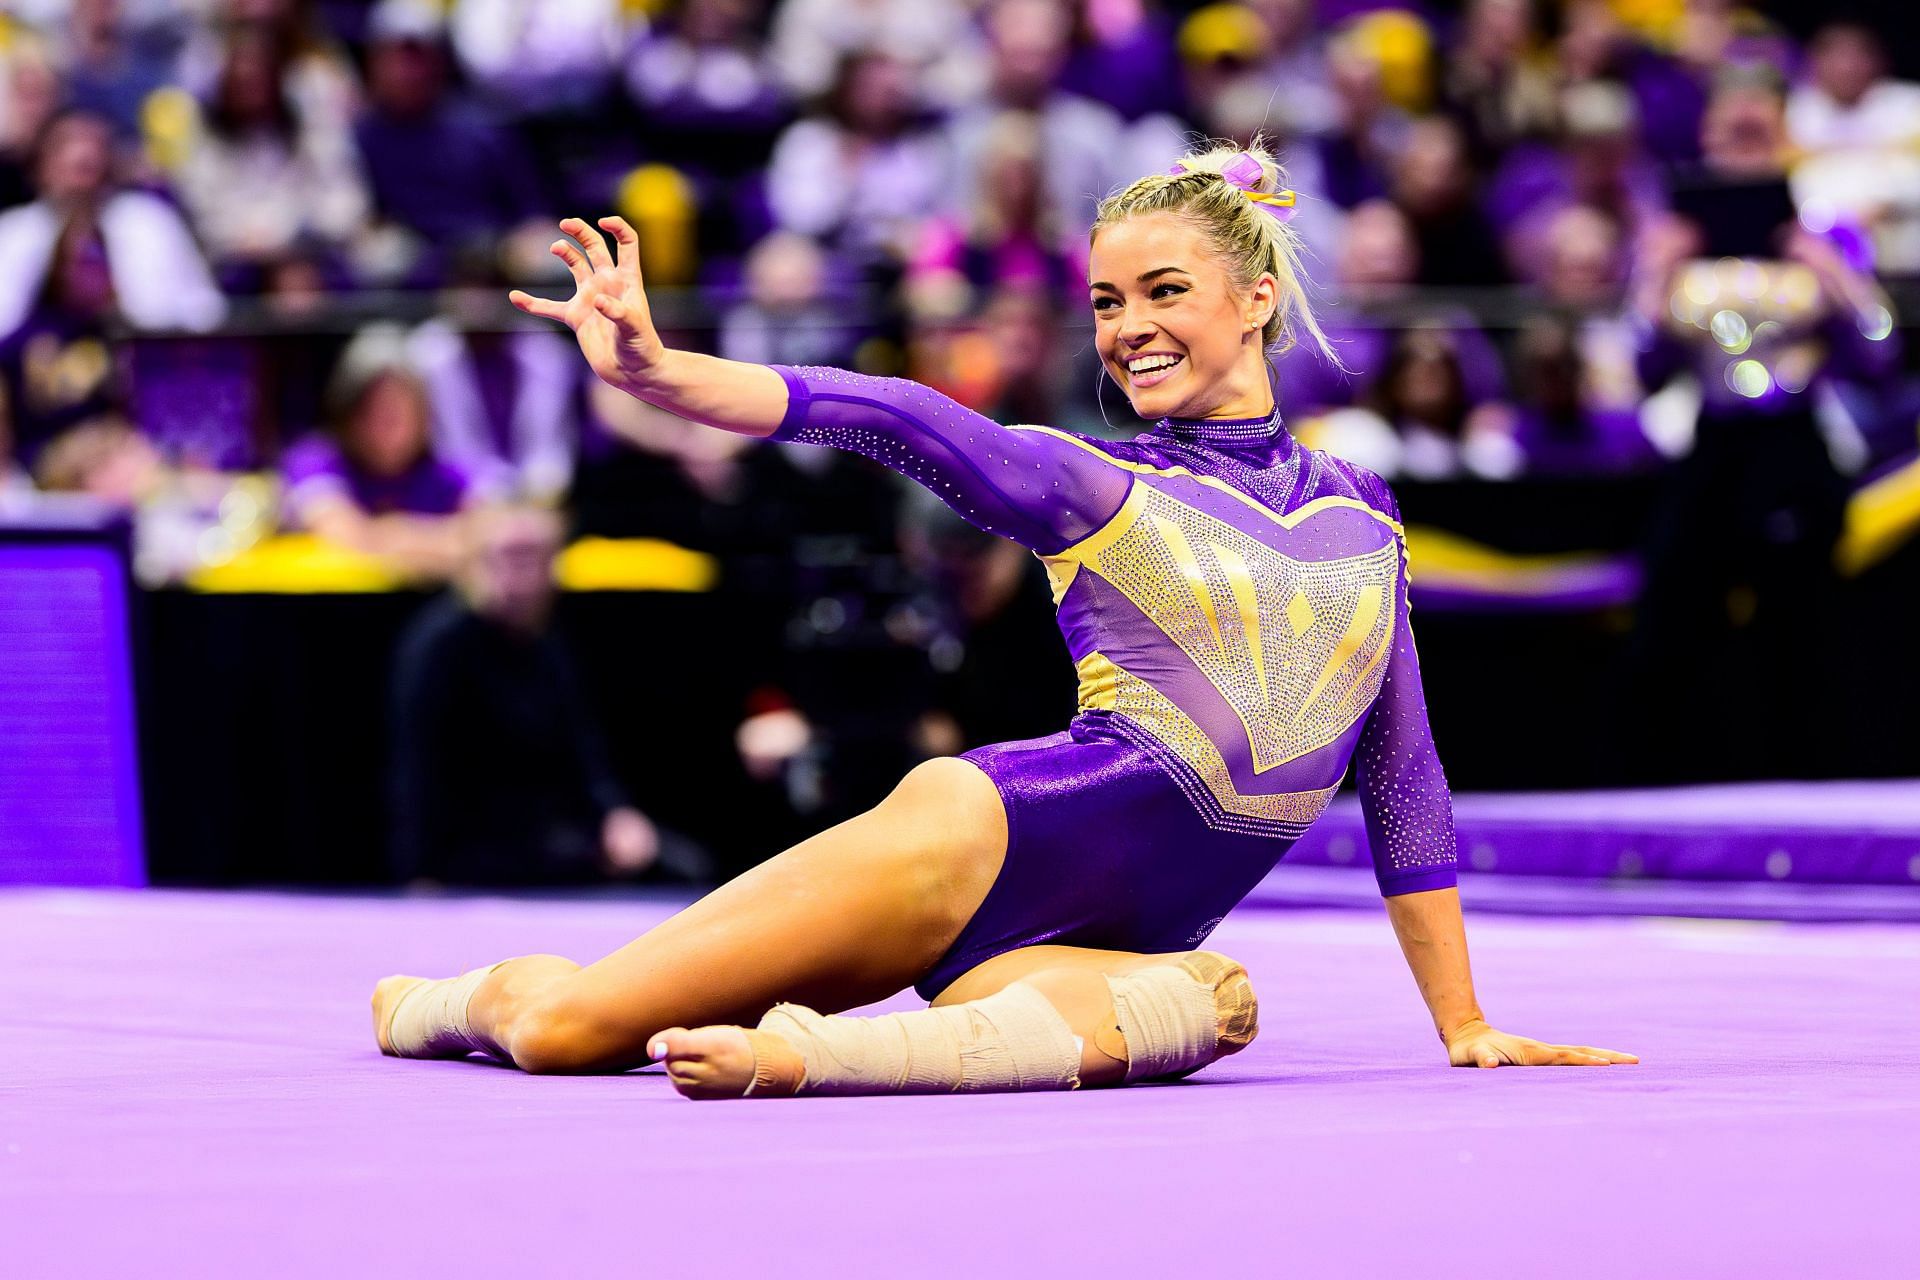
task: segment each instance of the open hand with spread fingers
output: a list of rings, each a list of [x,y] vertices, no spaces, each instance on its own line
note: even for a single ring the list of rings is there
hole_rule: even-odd
[[[565,262],[577,287],[572,297],[564,302],[539,298],[515,289],[508,298],[523,313],[568,324],[594,372],[611,386],[633,393],[644,387],[666,353],[652,321],[644,290],[636,233],[623,218],[606,216],[597,223],[617,242],[617,262],[599,231],[579,218],[563,219],[558,226],[585,250],[566,240],[556,241],[550,250]]]
[[[1500,1032],[1483,1021],[1475,1020],[1464,1025],[1446,1038],[1450,1065],[1459,1067],[1542,1066],[1601,1066],[1638,1063],[1639,1059],[1633,1054],[1587,1046],[1556,1045]]]

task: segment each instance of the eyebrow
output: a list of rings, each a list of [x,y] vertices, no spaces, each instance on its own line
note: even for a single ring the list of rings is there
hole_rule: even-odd
[[[1175,266],[1164,266],[1141,274],[1137,279],[1137,283],[1145,283],[1164,274],[1173,273],[1189,274],[1186,269]],[[1098,290],[1103,289],[1114,292],[1120,291],[1112,283],[1104,281],[1095,281],[1088,286],[1090,290]]]

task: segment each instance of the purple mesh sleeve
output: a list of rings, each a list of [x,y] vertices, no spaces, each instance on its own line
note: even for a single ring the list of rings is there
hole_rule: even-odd
[[[840,448],[866,456],[921,484],[975,526],[1046,554],[1059,552],[1108,522],[1124,501],[1132,476],[1101,456],[1048,431],[1001,425],[920,384],[904,379],[878,378],[837,369],[775,366],[789,387],[787,416],[770,439]]]
[[[1457,851],[1450,790],[1432,738],[1417,654],[1408,617],[1406,575],[1401,573],[1399,619],[1382,689],[1368,715],[1356,752],[1359,791],[1377,880],[1385,896],[1453,887],[1457,882]],[[1399,508],[1386,484],[1366,472],[1368,501],[1399,521]]]

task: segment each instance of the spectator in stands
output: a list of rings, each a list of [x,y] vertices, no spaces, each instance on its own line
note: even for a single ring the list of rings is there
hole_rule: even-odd
[[[103,293],[86,291],[89,306],[141,329],[207,329],[220,321],[225,306],[184,223],[168,202],[145,192],[126,189],[115,178],[111,123],[88,113],[70,110],[54,117],[42,130],[31,161],[37,199],[0,214],[0,335],[17,332],[46,288],[66,290],[53,266],[63,248],[77,255],[90,243],[104,272]]]
[[[760,35],[765,6],[761,0],[682,0],[668,11],[660,24],[635,39],[625,58],[624,79],[652,164],[669,165],[692,184],[700,215],[697,233],[705,278],[726,278],[746,249],[764,235],[769,226],[765,173],[773,145],[793,116],[792,100]]]
[[[1509,275],[1497,237],[1477,199],[1475,176],[1465,136],[1458,124],[1446,117],[1431,116],[1416,121],[1392,166],[1392,198],[1412,224],[1420,260],[1418,283],[1436,287],[1480,287],[1508,282]]]
[[[1469,398],[1460,349],[1449,332],[1429,327],[1406,330],[1397,340],[1371,398],[1371,406],[1394,427],[1403,447],[1400,473],[1420,480],[1469,475],[1484,479],[1509,479],[1520,470],[1520,456],[1511,436],[1511,417],[1504,402]]]
[[[257,289],[262,267],[305,239],[341,250],[362,230],[369,213],[369,200],[346,123],[305,113],[288,92],[292,51],[267,25],[236,27],[230,36],[220,74],[191,131],[176,177],[182,199],[211,254],[233,281]]]
[[[774,148],[768,179],[768,197],[779,227],[818,238],[857,270],[885,273],[907,258],[918,222],[940,205],[944,157],[939,137],[918,124],[909,67],[893,58],[876,54],[850,55],[837,78],[828,115],[803,117],[787,129]]]
[[[198,22],[180,60],[180,81],[190,101],[211,101],[229,61],[233,34],[244,28],[266,39],[279,52],[280,90],[300,120],[334,136],[350,130],[359,108],[360,89],[351,58],[317,13],[317,0],[198,0],[213,12]]]
[[[774,12],[770,49],[776,68],[791,95],[805,102],[830,95],[848,56],[866,53],[884,56],[907,67],[919,108],[951,109],[978,99],[986,81],[985,52],[966,0],[782,0]]]
[[[460,560],[461,514],[473,497],[470,477],[433,454],[429,403],[425,387],[407,357],[403,332],[377,325],[359,333],[342,358],[331,393],[337,426],[332,433],[317,433],[296,444],[283,458],[285,520],[339,545],[387,560],[408,575],[430,580],[451,577]]]
[[[109,342],[108,327],[114,308],[113,284],[98,220],[83,211],[68,220],[60,230],[43,283],[29,310],[0,343],[0,372],[17,460],[25,467],[35,467],[41,451],[66,429],[119,407],[126,391]],[[6,231],[6,219],[0,219],[0,235]]]
[[[1555,121],[1557,88],[1554,71],[1535,58],[1537,39],[1530,0],[1470,0],[1462,26],[1451,48],[1442,79],[1442,94],[1450,110],[1465,124],[1469,153],[1479,167],[1487,166],[1518,142],[1546,135]]]
[[[570,484],[579,441],[583,381],[578,359],[559,336],[544,329],[497,326],[485,312],[471,316],[467,325],[456,311],[418,325],[407,338],[408,358],[427,390],[432,416],[434,454],[469,478],[476,496],[558,503]],[[504,288],[497,275],[491,275],[489,286]]]
[[[33,200],[36,190],[33,172],[33,156],[42,132],[61,107],[62,85],[44,43],[25,31],[17,31],[0,52],[0,209]]]
[[[728,310],[719,324],[719,354],[725,358],[760,364],[822,365],[845,366],[851,359],[860,331],[848,322],[844,306],[837,306],[829,291],[828,263],[816,241],[794,232],[775,232],[762,239],[748,255],[745,266],[746,299]],[[833,451],[804,450],[808,457],[833,457]]]
[[[1405,214],[1391,202],[1377,198],[1358,205],[1344,221],[1334,260],[1334,283],[1329,292],[1340,300],[1339,307],[1327,310],[1322,324],[1346,368],[1336,368],[1309,346],[1301,345],[1280,354],[1276,364],[1285,411],[1292,417],[1367,401],[1386,369],[1398,334],[1410,326],[1442,330],[1459,362],[1466,400],[1473,405],[1497,398],[1504,392],[1499,356],[1469,312],[1422,304],[1413,285],[1419,276],[1420,252]]]
[[[41,491],[82,493],[125,511],[132,511],[162,480],[162,461],[153,444],[122,416],[108,414],[78,423],[48,443],[36,459],[33,478]]]
[[[1060,79],[1062,89],[1105,103],[1129,123],[1156,114],[1184,118],[1188,113],[1176,51],[1176,27],[1156,0],[1073,0],[1075,27],[1072,53]]]
[[[651,136],[650,149],[659,157],[677,165],[745,170],[763,164],[774,139],[790,117],[789,96],[757,31],[766,5],[760,0],[679,0],[661,24],[637,38],[625,56],[624,78],[627,90]]]
[[[1560,129],[1554,139],[1526,141],[1509,150],[1487,185],[1485,202],[1492,223],[1503,240],[1508,257],[1524,274],[1554,248],[1548,227],[1570,205],[1585,205],[1609,217],[1630,239],[1667,205],[1663,178],[1640,150],[1634,102],[1625,89],[1611,82],[1593,81],[1573,86],[1561,96]]]
[[[121,0],[72,0],[67,25],[63,72],[69,105],[92,111],[111,121],[122,136],[135,136],[140,132],[142,110],[150,95],[168,83],[174,70],[165,50],[134,29]]]
[[[485,885],[578,883],[633,879],[660,865],[682,878],[704,878],[705,856],[682,837],[658,829],[631,801],[613,771],[565,646],[553,628],[555,559],[561,535],[560,518],[539,508],[497,508],[477,515],[466,544],[458,590],[424,609],[401,639],[394,677],[393,864],[398,879]]]
[[[1070,52],[1071,16],[1057,0],[994,0],[984,15],[991,51],[991,75],[986,93],[955,112],[945,127],[952,168],[945,183],[948,209],[957,213],[977,206],[982,194],[976,188],[983,172],[981,160],[1001,113],[1010,109],[1031,113],[1038,121],[1045,172],[1044,211],[1052,226],[1087,226],[1097,198],[1120,182],[1156,168],[1166,168],[1181,152],[1181,123],[1168,116],[1150,115],[1129,126],[1105,104],[1063,90],[1059,84]]]
[[[1516,400],[1508,429],[1521,454],[1527,475],[1592,476],[1651,469],[1661,458],[1641,429],[1634,407],[1609,400],[1594,386],[1580,326],[1570,317],[1539,316],[1527,321],[1516,338],[1514,363]]]
[[[1595,207],[1575,203],[1541,220],[1541,231],[1528,263],[1529,281],[1546,317],[1558,319],[1574,328],[1581,367],[1582,400],[1594,414],[1637,414],[1647,397],[1639,372],[1645,328],[1626,306],[1624,236],[1615,220]]]
[[[1878,36],[1862,25],[1843,21],[1821,29],[1810,48],[1808,80],[1792,92],[1786,113],[1790,138],[1805,155],[1794,168],[1792,185],[1811,222],[1829,223],[1842,214],[1872,231],[1883,273],[1920,274],[1920,84],[1890,78]]]
[[[1460,478],[1507,479],[1518,473],[1523,461],[1511,434],[1512,417],[1503,401],[1474,402],[1469,396],[1454,333],[1438,328],[1413,328],[1396,335],[1380,374],[1361,406],[1332,415],[1306,436],[1310,442],[1386,475],[1425,480]]]
[[[1365,44],[1350,33],[1331,42],[1327,65],[1335,106],[1332,126],[1318,139],[1317,148],[1325,178],[1324,197],[1348,209],[1364,201],[1388,195],[1391,158],[1403,148],[1411,125],[1406,114],[1387,95],[1381,61]]]
[[[987,299],[980,318],[992,341],[991,376],[982,412],[1001,422],[1044,425],[1060,422],[1062,394],[1069,367],[1061,348],[1062,317],[1058,295],[1035,281],[1014,280],[1002,283]]]
[[[406,240],[400,260],[409,279],[441,281],[457,257],[480,255],[517,261],[543,252],[553,238],[539,176],[519,136],[450,90],[443,18],[436,7],[421,0],[383,0],[368,21],[367,80],[368,108],[354,128],[359,157],[370,183],[375,212],[387,225],[400,229]]]
[[[496,108],[518,117],[585,114],[601,104],[612,84],[626,41],[626,22],[620,0],[455,0],[451,7],[450,32],[453,47],[467,75]]]
[[[910,289],[924,290],[946,280],[964,286],[962,293],[978,299],[1000,284],[1014,284],[1045,291],[1057,298],[1079,297],[1085,285],[1084,239],[1065,235],[1045,197],[1048,163],[1039,118],[1028,111],[1007,111],[994,119],[974,156],[981,169],[968,184],[977,203],[958,213],[939,213],[922,223],[911,267]]]

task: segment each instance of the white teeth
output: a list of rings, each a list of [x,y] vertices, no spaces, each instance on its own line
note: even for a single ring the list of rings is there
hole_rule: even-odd
[[[1147,374],[1171,367],[1180,361],[1181,357],[1170,355],[1153,355],[1128,364],[1129,373],[1136,375]]]

